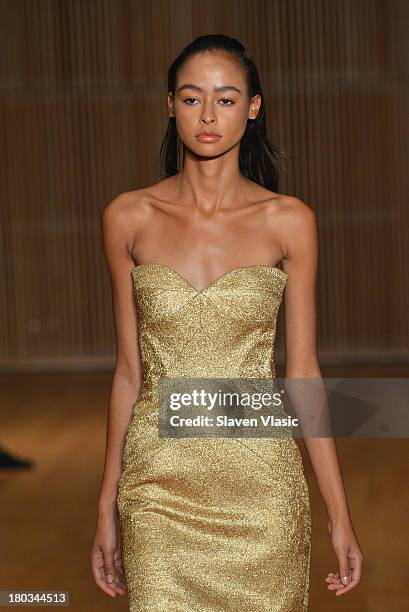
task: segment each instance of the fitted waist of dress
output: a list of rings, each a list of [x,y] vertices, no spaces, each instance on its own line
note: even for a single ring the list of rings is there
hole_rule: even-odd
[[[151,401],[157,397],[158,385],[161,379],[171,379],[176,382],[186,380],[186,392],[190,389],[188,381],[201,380],[220,380],[218,379],[237,381],[238,385],[243,380],[243,391],[245,387],[244,379],[258,380],[257,379],[276,381],[276,371],[273,364],[268,370],[264,371],[249,369],[243,370],[227,375],[225,371],[219,372],[205,373],[201,371],[185,374],[181,374],[177,372],[170,371],[159,374],[144,370],[140,391],[136,402]],[[209,386],[212,386],[210,381]]]

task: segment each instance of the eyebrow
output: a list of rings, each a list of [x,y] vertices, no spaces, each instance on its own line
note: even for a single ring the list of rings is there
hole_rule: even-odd
[[[177,93],[185,89],[191,89],[202,92],[204,90],[200,87],[194,84],[190,83],[185,83],[177,88],[176,93]],[[236,92],[241,93],[241,91],[236,87],[232,85],[223,85],[225,86],[215,87],[213,89],[214,92],[221,92],[231,90],[238,91]]]

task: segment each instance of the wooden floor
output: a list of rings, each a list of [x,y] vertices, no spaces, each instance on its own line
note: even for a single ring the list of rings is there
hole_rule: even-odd
[[[0,472],[0,519],[1,525],[0,590],[65,590],[70,592],[70,609],[76,612],[128,611],[126,596],[111,599],[99,590],[93,580],[89,559],[95,524],[96,507],[104,455],[106,411],[111,381],[111,374],[32,374],[2,376],[0,445],[20,457],[32,459],[35,464],[33,469],[19,472]],[[304,463],[310,490],[313,518],[313,535],[310,612],[407,612],[408,550],[409,442],[405,439],[339,439],[338,445],[354,526],[366,559],[363,578],[360,587],[341,598],[326,590],[325,575],[330,571],[338,572],[338,568],[327,530],[326,515],[308,459],[303,448]],[[346,370],[344,366],[342,370],[322,369],[324,376],[408,376],[407,368]]]

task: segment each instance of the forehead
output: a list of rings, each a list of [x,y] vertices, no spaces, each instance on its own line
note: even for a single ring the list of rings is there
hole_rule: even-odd
[[[179,68],[176,81],[176,87],[185,82],[193,83],[204,88],[207,84],[222,85],[227,83],[233,85],[242,90],[245,84],[245,72],[243,68],[236,59],[226,52],[215,50],[196,53],[188,58],[180,68]]]

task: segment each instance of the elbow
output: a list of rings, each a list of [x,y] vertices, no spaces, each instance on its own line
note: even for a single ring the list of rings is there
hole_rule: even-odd
[[[114,371],[114,377],[115,377],[121,380],[121,382],[132,387],[135,391],[139,392],[141,385],[142,374],[140,364],[131,363],[125,360],[117,360]]]
[[[315,379],[322,378],[322,375],[319,364],[318,359],[315,358],[307,360],[301,361],[296,361],[295,363],[287,362],[285,370],[285,378],[302,378]]]

